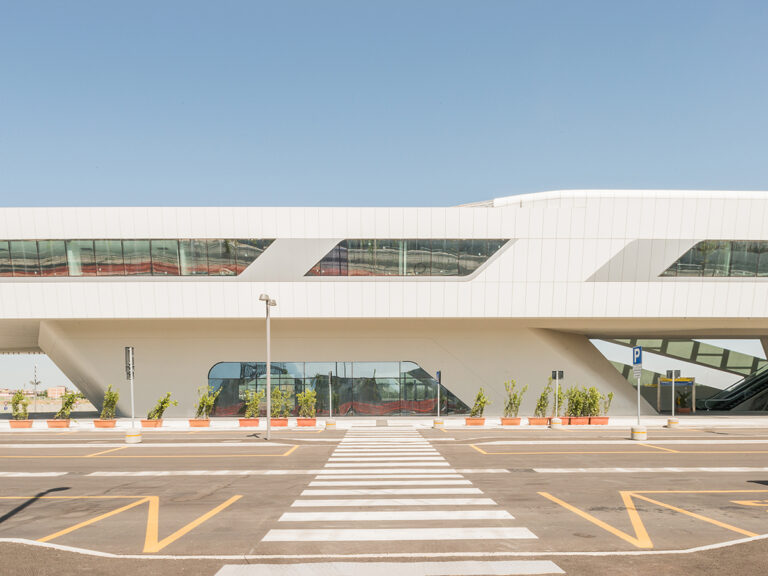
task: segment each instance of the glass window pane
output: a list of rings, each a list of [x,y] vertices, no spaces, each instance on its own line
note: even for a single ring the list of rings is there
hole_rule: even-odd
[[[179,267],[178,240],[151,240],[152,272],[153,275],[174,275],[178,276],[180,272]]]
[[[204,275],[208,275],[208,268],[207,245],[206,240],[180,240],[179,243],[181,274],[185,276]]]
[[[94,240],[95,257],[98,276],[121,276],[125,274],[125,270],[123,261],[122,240]]]
[[[458,240],[444,240],[432,239],[431,275],[436,276],[458,276]]]
[[[687,340],[689,341],[669,341],[667,344],[667,354],[681,358],[690,359],[692,355],[694,345],[693,341]]]
[[[431,274],[431,255],[432,247],[431,240],[408,239],[403,241],[405,245],[405,263],[406,275],[413,276],[427,276]]]
[[[465,276],[471,274],[487,260],[488,256],[488,244],[487,240],[476,240],[460,240],[459,265],[459,276]]]
[[[40,275],[37,247],[37,242],[26,240],[24,241],[10,241],[10,249],[13,272],[13,275],[17,277],[27,277],[36,276]]]
[[[347,240],[348,250],[348,276],[370,276],[374,275],[375,267],[375,241],[371,239],[365,239],[361,240]]]
[[[91,240],[66,240],[67,258],[70,276],[96,276],[96,271],[93,241]]]
[[[10,249],[8,241],[0,241],[0,276],[12,276],[12,268],[10,256]]]
[[[702,250],[706,257],[703,270],[703,276],[711,277],[709,276],[723,277],[728,275],[730,260],[730,242],[724,241],[709,241],[702,244]]]
[[[754,242],[734,241],[731,246],[730,276],[739,277],[751,277],[755,276],[757,272],[758,254]]]
[[[123,248],[125,271],[125,275],[150,275],[152,271],[151,265],[150,244],[150,240],[123,240]]]
[[[705,259],[705,254],[701,249],[701,242],[685,254],[680,259],[677,263],[677,276],[686,276],[691,277],[702,276]]]
[[[236,275],[236,261],[235,246],[233,241],[218,239],[209,239],[207,242],[209,275],[222,276]]]
[[[380,239],[376,241],[376,253],[375,260],[376,262],[375,275],[380,276],[389,276],[404,275],[404,260],[401,241],[393,239]]]
[[[488,255],[489,257],[496,253],[500,249],[506,244],[507,240],[505,239],[489,239],[488,242]]]
[[[61,276],[69,276],[67,262],[65,242],[61,240],[46,240],[44,241],[38,241],[38,250],[42,276],[50,277]]]
[[[241,239],[235,240],[236,248],[236,270],[237,274],[242,273],[254,260],[260,256],[263,251],[262,242],[257,239]]]
[[[754,243],[754,247],[757,253],[758,257],[758,266],[757,275],[763,277],[768,275],[768,242],[761,241]]]

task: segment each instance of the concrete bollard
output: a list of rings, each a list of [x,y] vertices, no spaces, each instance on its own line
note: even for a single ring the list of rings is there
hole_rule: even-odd
[[[334,430],[337,429],[336,424],[336,420],[334,419],[327,419],[326,422],[326,429]]]
[[[137,444],[142,442],[141,431],[137,428],[130,428],[125,435],[125,443],[130,444]]]
[[[435,418],[433,422],[433,427],[436,428],[440,428],[444,427],[445,424],[443,418],[439,419]]]
[[[646,427],[642,426],[633,426],[631,429],[631,439],[634,440],[643,441],[647,440],[647,431]]]
[[[670,428],[675,428],[679,426],[679,420],[676,418],[669,418],[667,423],[667,427]]]
[[[562,424],[562,420],[559,418],[555,417],[550,420],[550,428],[553,429],[561,429],[563,425]]]

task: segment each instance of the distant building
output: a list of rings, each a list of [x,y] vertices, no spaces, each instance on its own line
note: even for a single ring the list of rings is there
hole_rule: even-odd
[[[59,386],[57,387],[53,387],[46,390],[48,398],[55,399],[61,398],[66,392],[66,388],[63,386]]]

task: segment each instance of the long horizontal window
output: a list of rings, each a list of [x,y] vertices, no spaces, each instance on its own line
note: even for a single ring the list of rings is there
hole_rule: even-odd
[[[90,240],[0,240],[0,277],[58,277],[123,276],[236,276],[255,260],[274,241],[270,239],[124,239],[100,239]]]
[[[339,243],[319,262],[308,272],[305,276],[466,276],[473,273],[505,244],[507,240],[499,239],[348,239]]]
[[[768,241],[750,241],[706,240],[698,243],[660,275],[664,277],[764,277],[768,276]]]
[[[317,415],[328,415],[331,398],[333,416],[376,415],[435,415],[437,411],[437,381],[414,362],[271,362],[271,386],[288,393],[289,412],[296,416],[298,408],[296,394],[305,390],[315,390],[317,394]],[[209,385],[220,391],[214,410],[214,415],[229,416],[243,413],[247,391],[266,390],[266,363],[246,362],[222,362],[213,366],[208,375]],[[440,395],[441,414],[466,414],[470,409],[442,385]],[[266,400],[261,403],[262,416],[266,414]]]

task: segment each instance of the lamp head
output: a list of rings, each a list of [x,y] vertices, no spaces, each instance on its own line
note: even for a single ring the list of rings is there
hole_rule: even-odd
[[[272,307],[276,306],[277,304],[275,299],[271,299],[268,301],[268,305]]]
[[[269,295],[263,293],[263,294],[260,295],[259,298],[260,301],[269,302],[270,298],[269,299]]]

